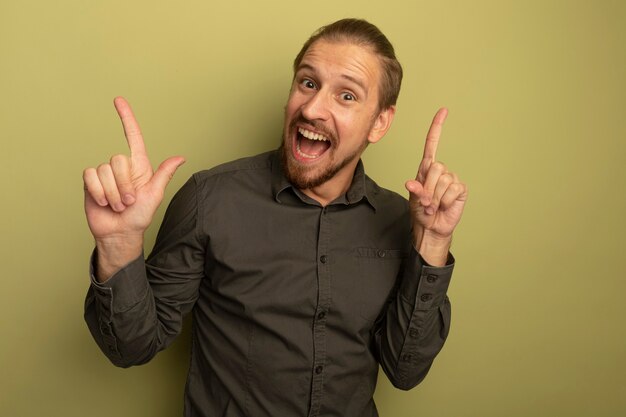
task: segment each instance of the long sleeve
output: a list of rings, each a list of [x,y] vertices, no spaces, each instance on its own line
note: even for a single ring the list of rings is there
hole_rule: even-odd
[[[435,357],[443,346],[449,332],[451,312],[450,302],[446,294],[451,278],[455,260],[450,254],[446,267],[430,267],[413,248],[400,273],[399,287],[389,302],[386,314],[381,317],[375,332],[375,341],[380,363],[384,371],[394,386],[401,389],[408,390],[420,383],[429,371]]]
[[[181,331],[183,316],[191,310],[198,296],[199,284],[204,275],[204,255],[205,245],[198,233],[198,209],[195,181],[193,176],[178,192],[170,203],[158,234],[154,249],[146,261],[140,256],[103,283],[98,283],[93,275],[96,252],[92,257],[90,269],[91,283],[85,302],[85,319],[92,335],[104,354],[117,366],[125,367],[146,363],[158,352],[168,346]]]

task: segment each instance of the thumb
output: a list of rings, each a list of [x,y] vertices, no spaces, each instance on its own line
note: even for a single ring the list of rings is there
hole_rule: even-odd
[[[160,164],[158,168],[154,173],[152,180],[153,186],[160,190],[164,190],[172,178],[176,171],[181,165],[185,163],[184,157],[180,156],[176,156],[167,159]]]
[[[409,193],[419,199],[425,194],[423,185],[418,181],[416,180],[407,180],[405,183],[405,187]]]
[[[410,193],[410,198],[415,198],[422,206],[426,206],[430,205],[431,201],[431,197],[426,191],[423,186],[419,181],[415,180],[409,180],[404,183],[406,188]]]

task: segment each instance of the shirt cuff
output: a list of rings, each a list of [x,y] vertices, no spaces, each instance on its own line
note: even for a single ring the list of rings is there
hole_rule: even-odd
[[[143,253],[121,269],[104,282],[98,282],[95,276],[97,253],[97,249],[94,249],[90,261],[89,271],[90,275],[91,285],[95,296],[102,305],[110,306],[112,313],[128,310],[145,298],[149,288],[146,276],[144,257]]]
[[[416,309],[421,310],[427,310],[436,308],[442,305],[446,297],[447,290],[451,280],[452,274],[454,268],[455,260],[451,253],[448,253],[448,258],[444,267],[435,267],[428,264],[414,248],[411,248],[405,267],[400,288],[400,293],[403,298]]]

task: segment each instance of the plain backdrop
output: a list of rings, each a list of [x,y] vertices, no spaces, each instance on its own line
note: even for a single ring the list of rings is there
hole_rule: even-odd
[[[276,147],[280,141],[283,108],[291,81],[291,64],[302,43],[319,26],[347,16],[366,18],[379,26],[391,40],[406,71],[396,119],[388,135],[364,154],[367,172],[383,186],[405,194],[403,182],[416,174],[429,121],[441,105],[450,109],[437,156],[470,184],[470,200],[453,242],[457,263],[449,293],[453,308],[452,330],[426,381],[410,392],[395,391],[381,373],[376,398],[381,417],[626,416],[626,367],[624,234],[626,205],[626,4],[622,1],[326,1],[162,1],[0,0],[0,245],[0,416],[79,416],[162,417],[181,415],[189,346],[189,330],[149,364],[124,370],[113,367],[93,343],[82,318],[84,295],[88,287],[87,264],[93,244],[83,214],[82,170],[127,149],[111,99],[123,94],[134,108],[154,164],[175,153],[188,158],[168,188],[166,202],[193,172]],[[146,239],[150,249],[164,208]]]

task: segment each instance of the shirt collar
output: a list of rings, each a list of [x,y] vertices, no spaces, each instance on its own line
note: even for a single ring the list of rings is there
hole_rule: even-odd
[[[355,170],[352,182],[347,192],[330,204],[342,204],[349,205],[356,204],[364,200],[376,211],[376,199],[379,193],[377,185],[365,174],[363,162],[360,159]],[[291,184],[284,175],[282,159],[281,154],[282,150],[280,148],[273,152],[271,159],[271,170],[272,192],[275,199],[278,203],[281,203],[280,196],[285,190],[290,189],[302,199],[302,193]]]

